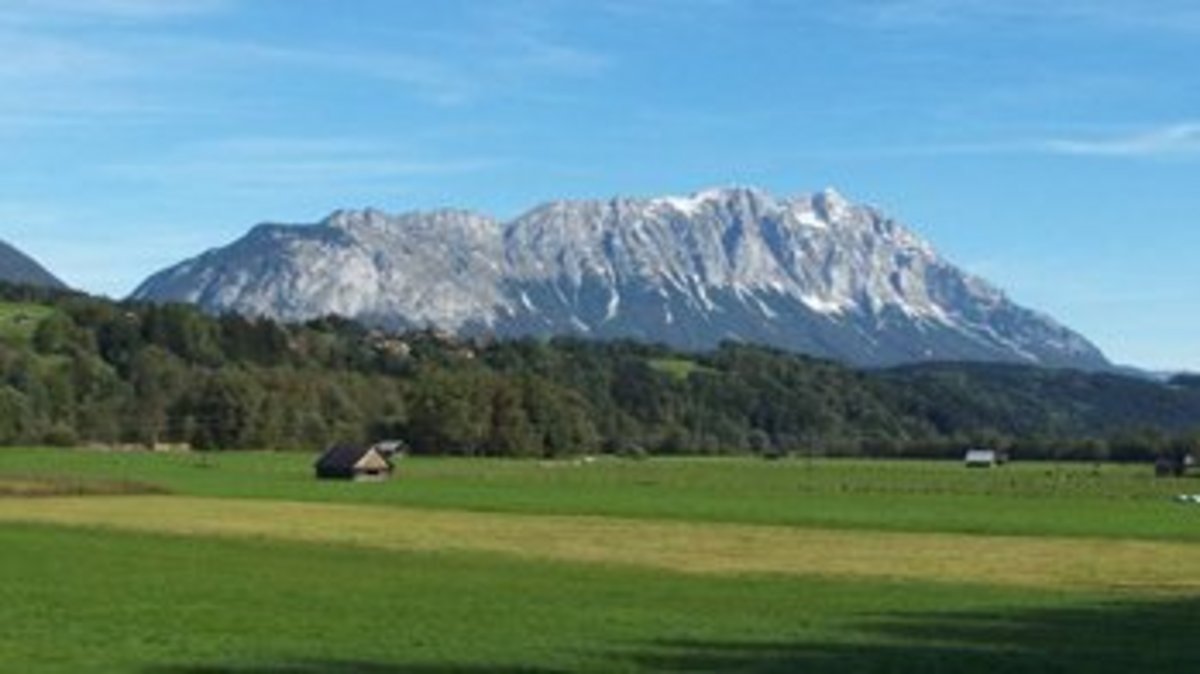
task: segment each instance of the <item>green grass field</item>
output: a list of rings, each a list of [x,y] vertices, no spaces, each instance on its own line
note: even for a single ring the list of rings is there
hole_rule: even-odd
[[[21,448],[0,454],[0,672],[130,672],[146,674],[395,674],[411,672],[1054,672],[1200,671],[1200,652],[1190,640],[1200,626],[1200,508],[1174,502],[1174,494],[1200,491],[1200,480],[1156,481],[1145,467],[1018,465],[992,472],[924,462],[692,460],[567,463],[407,460],[391,484],[321,484],[310,478],[310,457],[284,454],[139,454]]]
[[[0,449],[0,475],[63,475],[158,485],[180,495],[352,503],[416,508],[573,515],[901,531],[948,532],[1005,535],[1042,535],[1200,541],[1196,511],[1172,501],[1180,493],[1200,493],[1200,479],[1156,480],[1148,466],[1020,463],[993,471],[965,469],[957,462],[812,460],[764,461],[747,459],[599,460],[592,463],[476,460],[405,459],[394,482],[366,488],[358,485],[314,482],[311,473],[312,456],[292,453],[154,454],[71,451],[51,449]]]

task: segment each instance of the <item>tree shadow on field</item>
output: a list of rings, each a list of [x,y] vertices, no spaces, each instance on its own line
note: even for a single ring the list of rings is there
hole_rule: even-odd
[[[836,641],[674,640],[651,641],[629,649],[590,652],[588,671],[603,671],[603,662],[623,671],[635,670],[660,674],[690,672],[705,674],[862,674],[957,674],[964,671],[1010,674],[1200,673],[1200,596],[1174,600],[1116,602],[1071,608],[919,614],[885,614],[863,619],[845,628],[845,638]],[[462,664],[379,663],[341,661],[251,666],[184,666],[149,668],[142,674],[548,674],[572,670]]]
[[[820,674],[878,673],[911,674],[978,672],[1017,674],[1053,672],[1063,674],[1200,672],[1200,597],[1173,601],[1105,604],[1087,607],[1000,613],[954,613],[880,617],[855,626],[863,641],[853,643],[717,641],[660,641],[627,657],[641,671],[765,674],[798,672]]]
[[[356,661],[309,661],[293,663],[237,666],[209,665],[190,665],[153,667],[143,670],[143,674],[566,674],[562,671],[529,667],[458,664],[394,664]]]

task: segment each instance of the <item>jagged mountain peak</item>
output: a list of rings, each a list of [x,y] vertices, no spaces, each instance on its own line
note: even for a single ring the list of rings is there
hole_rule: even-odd
[[[733,185],[721,187],[713,187],[694,192],[686,196],[665,196],[641,201],[653,207],[669,209],[685,217],[691,217],[709,209],[750,208],[762,212],[776,210],[780,207],[775,198],[765,191],[754,187]]]
[[[140,299],[193,301],[213,311],[231,310],[297,320],[335,312],[388,326],[437,326],[451,330],[515,335],[578,334],[599,338],[629,337],[660,341],[687,348],[708,348],[725,339],[753,341],[869,365],[929,360],[999,360],[1085,367],[1107,367],[1105,357],[1083,338],[1041,315],[1016,305],[990,284],[951,265],[914,232],[875,208],[854,203],[833,189],[782,199],[754,187],[709,188],[684,196],[549,201],[503,224],[483,214],[451,209],[390,215],[374,209],[335,212],[316,227],[278,227],[260,241],[251,236],[225,249],[156,274],[134,293]]]
[[[827,219],[836,220],[844,216],[852,207],[852,203],[833,187],[827,187],[811,197],[811,201],[815,209],[819,210]]]
[[[390,215],[381,210],[369,207],[364,209],[338,209],[325,218],[320,224],[332,228],[344,230],[351,230],[355,228],[364,226],[378,228],[386,227],[392,219]]]
[[[446,208],[427,211],[413,211],[397,214],[390,214],[380,209],[368,207],[364,209],[337,209],[318,224],[346,231],[374,231],[378,232],[395,231],[401,232],[415,228],[434,226],[494,227],[497,223],[492,217],[469,210]]]

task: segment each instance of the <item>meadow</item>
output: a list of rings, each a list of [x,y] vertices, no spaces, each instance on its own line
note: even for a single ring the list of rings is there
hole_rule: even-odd
[[[1038,672],[1197,671],[1200,654],[1187,639],[1200,627],[1200,508],[1175,502],[1178,493],[1200,492],[1200,479],[1154,480],[1146,466],[1018,464],[994,471],[969,471],[954,463],[797,460],[673,460],[565,462],[405,459],[392,483],[362,485],[315,482],[308,456],[292,454],[151,454],[29,448],[0,452],[0,671],[293,674],[436,672],[793,672]]]
[[[1172,501],[1180,493],[1200,492],[1200,479],[1156,480],[1149,466],[1081,463],[1018,462],[998,470],[967,470],[955,461],[688,459],[547,461],[423,458],[405,458],[395,481],[370,487],[312,480],[312,455],[282,452],[144,453],[29,448],[0,450],[0,475],[86,478],[154,485],[183,496],[353,503],[378,506],[540,514],[609,516],[627,518],[923,532],[1102,537],[1200,541],[1196,513]]]

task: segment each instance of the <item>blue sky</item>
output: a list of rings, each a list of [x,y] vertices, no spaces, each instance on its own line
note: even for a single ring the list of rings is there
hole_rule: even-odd
[[[1054,316],[1093,339],[1115,360],[1155,369],[1200,368],[1200,226],[1200,5],[1192,0],[879,0],[875,1],[693,0],[2,0],[0,12],[0,236],[35,255],[72,285],[119,297],[156,269],[235,238],[257,221],[312,222],[339,207],[375,206],[395,211],[455,204],[510,217],[546,198],[685,193],[713,185],[750,184],[788,195],[834,186],[850,198],[875,204],[922,233],[949,259],[999,284],[1016,300]]]

